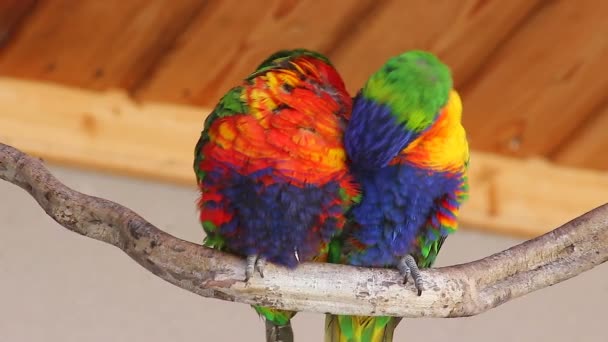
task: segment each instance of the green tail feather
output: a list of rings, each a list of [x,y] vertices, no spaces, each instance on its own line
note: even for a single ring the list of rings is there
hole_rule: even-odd
[[[266,342],[294,342],[294,336],[290,321],[289,321],[284,325],[276,325],[266,319],[265,323],[266,329]]]
[[[334,315],[326,315],[325,328],[325,342],[392,342],[393,338],[394,330],[401,320],[400,317],[379,316],[375,317]],[[343,263],[341,252],[343,241],[337,238],[330,242],[328,254],[328,262],[335,263]]]
[[[375,317],[355,316],[326,315],[325,330],[325,342],[392,342],[394,331],[401,318],[395,317],[379,316]]]
[[[259,315],[263,317],[265,321],[266,331],[266,342],[293,342],[294,338],[290,320],[297,312],[291,311],[280,310],[259,306],[253,306],[253,307]]]

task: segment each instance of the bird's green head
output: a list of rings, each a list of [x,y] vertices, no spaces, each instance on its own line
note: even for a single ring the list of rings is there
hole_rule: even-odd
[[[453,84],[450,69],[431,53],[415,50],[401,54],[390,59],[375,73],[368,80],[362,90],[362,96],[375,102],[389,107],[391,114],[395,117],[397,122],[405,126],[408,131],[415,133],[420,132],[432,125],[442,107],[447,103]]]
[[[448,104],[453,83],[449,68],[431,53],[413,50],[389,59],[378,71],[371,76],[354,100],[351,118],[345,132],[345,147],[352,164],[359,169],[372,169],[386,166],[394,157],[418,138],[436,122],[444,107]]]

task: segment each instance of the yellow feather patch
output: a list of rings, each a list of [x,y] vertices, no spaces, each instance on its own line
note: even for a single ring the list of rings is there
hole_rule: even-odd
[[[223,123],[218,127],[219,134],[223,139],[229,140],[233,140],[236,136],[236,132],[232,124],[228,122],[221,122]]]
[[[469,158],[469,149],[465,130],[461,123],[462,111],[462,103],[460,97],[456,91],[452,89],[448,102],[436,122],[423,134],[405,148],[400,154],[402,156],[407,156],[408,161],[426,167],[443,170],[461,170],[465,165]]]

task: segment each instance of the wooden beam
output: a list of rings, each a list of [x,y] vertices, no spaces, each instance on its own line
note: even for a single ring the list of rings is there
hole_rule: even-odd
[[[194,185],[190,166],[194,148],[207,112],[200,108],[175,105],[149,104],[141,105],[132,101],[124,92],[96,92],[46,83],[4,78],[0,78],[0,141],[21,148],[25,151],[53,162],[97,169]]]
[[[0,141],[53,162],[102,170],[178,183],[194,187],[194,177],[191,168],[194,147],[209,109],[181,105],[153,103],[137,104],[121,92],[94,92],[58,85],[4,78],[0,78]],[[471,195],[462,212],[462,225],[487,231],[529,236],[539,235],[605,202],[608,191],[608,173],[563,167],[541,160],[508,158],[474,151],[471,160]]]
[[[468,225],[486,230],[512,234],[517,236],[530,237],[542,234],[598,206],[608,202],[608,172],[573,168],[559,165],[539,158],[521,159],[474,151],[471,157],[470,182],[471,191],[470,199],[465,205],[462,212],[462,223]]]

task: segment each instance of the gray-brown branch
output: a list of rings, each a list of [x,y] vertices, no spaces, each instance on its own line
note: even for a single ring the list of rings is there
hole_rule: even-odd
[[[160,230],[129,209],[107,200],[86,195],[68,188],[51,175],[41,162],[9,146],[0,144],[0,178],[15,184],[29,192],[55,221],[72,231],[116,246],[145,268],[166,281],[202,296],[251,304],[260,304],[284,309],[325,313],[368,315],[389,315],[411,317],[458,317],[478,314],[515,298],[573,277],[608,260],[608,205],[604,205],[544,235],[483,259],[465,264],[423,271],[426,292],[419,297],[411,284],[404,286],[398,272],[386,269],[370,269],[328,264],[305,263],[293,271],[267,264],[265,278],[255,277],[245,285],[245,263],[243,259],[179,239]]]

